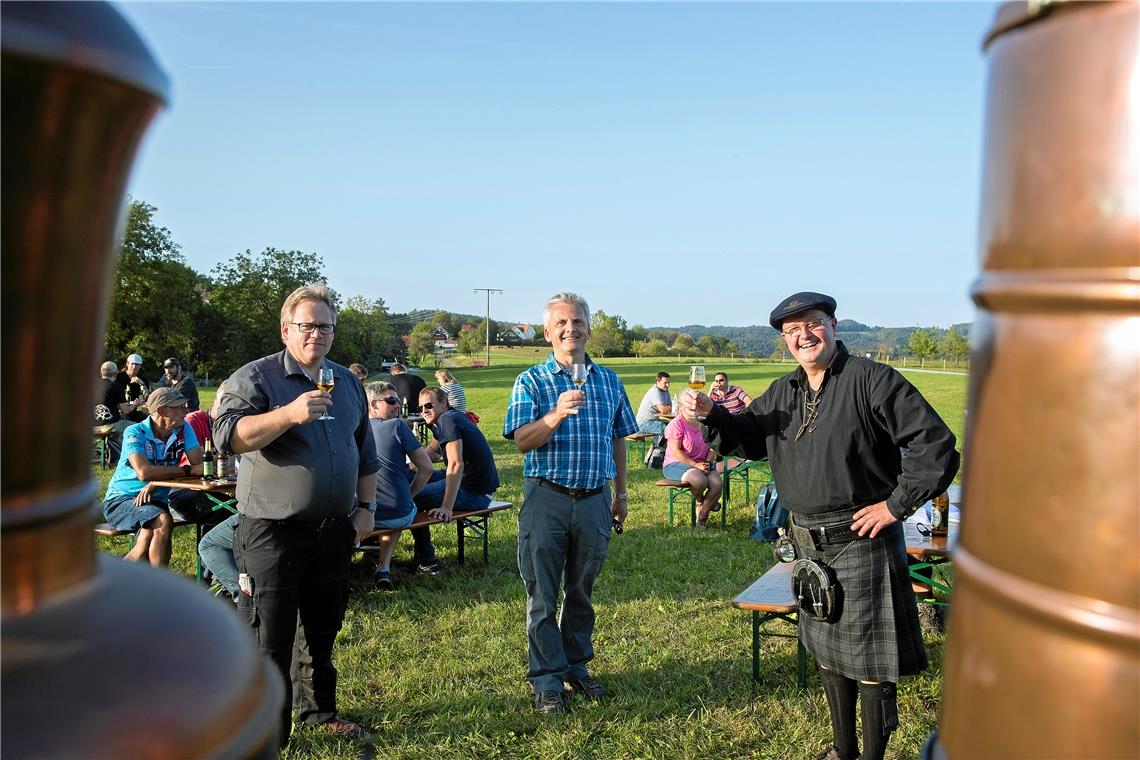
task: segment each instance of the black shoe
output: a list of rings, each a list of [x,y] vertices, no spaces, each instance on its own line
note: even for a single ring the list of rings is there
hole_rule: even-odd
[[[394,583],[390,571],[386,570],[378,570],[375,575],[374,580],[374,587],[378,590],[387,592],[391,592],[395,591]]]
[[[699,529],[707,529],[708,525],[708,517],[707,515],[703,517],[698,517],[696,522],[695,527]]]
[[[590,676],[587,675],[577,679],[572,679],[567,682],[573,692],[583,695],[588,701],[599,701],[607,697],[608,691],[605,686]]]
[[[541,714],[547,715],[558,713],[565,713],[567,708],[562,691],[550,691],[536,692],[534,695],[534,705],[536,710]]]

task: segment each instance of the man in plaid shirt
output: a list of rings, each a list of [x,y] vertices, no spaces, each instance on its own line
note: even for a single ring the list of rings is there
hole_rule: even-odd
[[[588,303],[574,293],[558,293],[547,302],[543,314],[544,336],[554,349],[546,361],[518,375],[511,394],[503,432],[525,454],[523,500],[519,515],[518,564],[527,595],[528,679],[534,691],[534,707],[544,715],[567,710],[566,687],[594,701],[606,697],[607,689],[588,674],[587,665],[594,655],[592,640],[595,616],[591,600],[592,588],[606,557],[612,524],[627,519],[626,452],[622,439],[638,430],[635,417],[617,374],[593,362],[584,350],[591,329]],[[579,390],[571,380],[574,364],[587,365],[586,381]],[[560,618],[556,605],[564,578],[565,594]]]

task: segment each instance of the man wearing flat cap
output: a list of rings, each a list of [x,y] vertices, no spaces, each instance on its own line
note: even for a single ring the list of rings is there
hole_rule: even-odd
[[[122,453],[115,471],[108,485],[103,507],[105,518],[115,529],[137,531],[136,542],[124,558],[130,560],[145,560],[155,567],[169,564],[173,523],[169,510],[169,488],[155,488],[151,482],[189,476],[200,476],[202,472],[202,450],[192,428],[183,422],[187,413],[186,398],[173,389],[160,387],[151,392],[146,401],[150,414],[145,420],[130,426],[124,431]],[[179,461],[184,452],[189,463],[180,466]]]
[[[200,409],[199,395],[195,384],[191,377],[183,371],[180,361],[175,357],[170,357],[163,363],[164,375],[159,381],[159,386],[173,388],[186,398],[189,412],[194,412]]]
[[[890,734],[897,727],[896,684],[900,676],[916,674],[928,665],[908,573],[902,523],[921,504],[947,488],[960,466],[954,435],[915,388],[891,367],[851,355],[836,337],[836,299],[816,292],[799,292],[781,301],[770,313],[770,323],[781,335],[800,368],[776,381],[741,414],[731,416],[703,394],[687,390],[679,403],[707,416],[705,425],[720,433],[723,453],[735,451],[753,459],[768,458],[784,504],[789,509],[799,568],[820,570],[815,584],[805,583],[807,597],[798,616],[800,640],[817,660],[830,713],[835,743],[816,760],[882,760]],[[856,735],[855,706],[860,702],[864,745],[861,756]]]

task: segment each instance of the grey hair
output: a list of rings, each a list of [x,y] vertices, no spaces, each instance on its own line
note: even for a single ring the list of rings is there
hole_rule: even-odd
[[[367,399],[369,403],[380,399],[389,391],[393,391],[396,389],[390,383],[383,381],[374,381],[369,383],[365,387],[365,391]]]
[[[580,309],[583,313],[586,324],[590,325],[590,310],[588,305],[584,298],[574,293],[568,292],[560,292],[551,297],[546,303],[543,310],[542,321],[544,327],[548,325],[551,310],[555,305],[562,304],[567,304],[572,305]]]

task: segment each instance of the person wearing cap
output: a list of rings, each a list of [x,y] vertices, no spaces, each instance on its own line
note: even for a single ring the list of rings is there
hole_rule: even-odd
[[[103,505],[104,517],[115,529],[137,531],[135,543],[124,559],[139,561],[149,561],[152,566],[164,566],[169,563],[173,522],[169,509],[169,488],[155,488],[150,482],[182,477],[200,476],[202,472],[202,451],[194,432],[184,421],[187,412],[185,397],[172,388],[156,388],[147,399],[147,408],[151,410],[148,418],[127,428],[123,435],[122,455],[109,483]],[[189,464],[178,465],[184,452]]]
[[[781,301],[770,314],[770,323],[781,335],[800,368],[778,379],[741,414],[731,415],[701,392],[685,391],[680,404],[706,416],[705,424],[720,434],[722,451],[741,453],[749,459],[768,458],[784,504],[789,510],[797,557],[829,566],[837,592],[832,614],[821,619],[812,614],[811,603],[799,613],[799,637],[818,662],[833,729],[833,744],[817,760],[881,760],[892,732],[897,726],[896,684],[900,676],[917,674],[928,665],[908,573],[902,523],[920,505],[948,487],[960,466],[954,435],[918,391],[893,368],[850,354],[836,335],[836,300],[818,292],[799,292]],[[856,703],[861,707],[863,749],[860,755],[855,718]]]
[[[232,544],[239,573],[239,608],[263,652],[274,662],[284,679],[285,697],[280,706],[280,745],[288,744],[295,706],[298,722],[355,739],[363,734],[362,726],[337,714],[336,671],[332,661],[333,647],[347,608],[349,565],[354,546],[373,530],[377,475],[380,465],[369,424],[364,389],[347,368],[327,360],[336,330],[336,310],[326,285],[299,287],[286,298],[280,310],[280,335],[285,350],[247,363],[226,380],[212,434],[221,451],[242,455],[236,492],[239,519]],[[320,370],[332,370],[334,380],[332,394],[317,387]],[[309,649],[291,673],[292,654],[299,641]]]
[[[190,376],[183,372],[180,362],[177,358],[172,357],[165,360],[163,365],[164,373],[158,384],[163,387],[172,387],[188,399],[188,411],[193,412],[199,411],[200,403],[198,391],[194,382]]]
[[[131,406],[124,401],[124,388],[113,381],[118,371],[116,365],[109,361],[102,364],[100,368],[100,377],[96,387],[96,403],[94,407],[94,429],[97,434],[110,434],[106,441],[110,451],[109,463],[117,463],[121,450],[122,434],[132,423],[123,416],[131,411]]]
[[[149,392],[149,387],[141,373],[143,362],[141,355],[134,353],[128,356],[124,365],[124,370],[118,373],[114,381],[122,387],[122,400],[129,405],[129,409],[125,412],[125,416],[131,421],[137,423],[147,419],[147,412],[142,408]]]
[[[607,688],[591,676],[587,667],[594,655],[592,638],[596,619],[591,596],[608,551],[612,524],[624,522],[628,514],[626,446],[623,439],[637,431],[636,418],[618,375],[592,361],[585,349],[590,333],[590,313],[586,301],[574,293],[562,292],[550,297],[543,310],[544,337],[554,349],[545,362],[525,370],[515,379],[502,432],[524,455],[523,503],[518,515],[518,564],[527,598],[528,681],[534,692],[534,708],[541,714],[564,713],[568,708],[566,687],[592,701],[607,697]],[[573,365],[586,365],[586,379],[580,390],[571,380]]]

